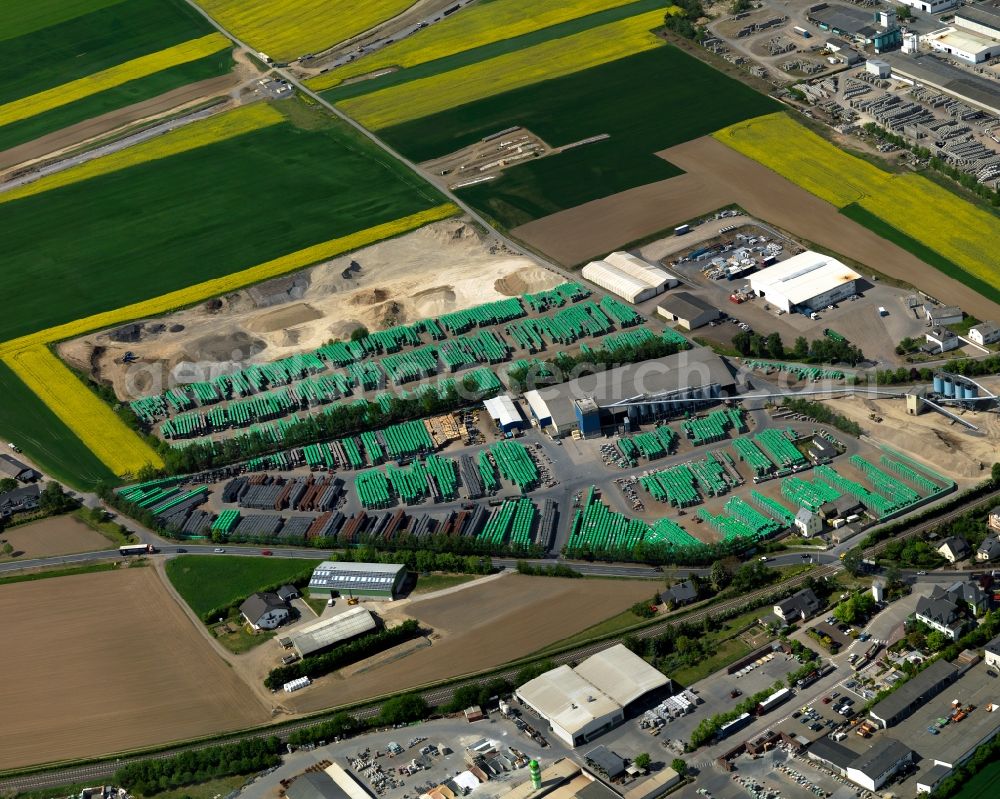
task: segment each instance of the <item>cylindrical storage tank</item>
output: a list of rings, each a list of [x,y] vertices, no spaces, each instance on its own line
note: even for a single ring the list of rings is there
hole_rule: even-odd
[[[934,375],[933,380],[933,389],[935,393],[940,394],[944,394],[944,378],[940,375]]]
[[[955,387],[954,383],[951,378],[945,377],[943,380],[942,394],[946,397],[955,397]]]
[[[966,388],[967,393],[966,396],[967,399],[973,399],[978,397],[978,387],[977,385],[969,383]]]

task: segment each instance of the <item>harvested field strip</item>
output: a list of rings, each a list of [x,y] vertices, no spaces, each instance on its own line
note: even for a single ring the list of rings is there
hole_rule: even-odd
[[[114,473],[121,476],[134,475],[144,466],[163,467],[162,459],[103,402],[76,378],[70,370],[43,345],[39,345],[5,355],[5,360],[10,367],[24,382],[83,443]]]
[[[919,242],[953,263],[963,271],[953,276],[972,286],[968,278],[995,286],[1000,276],[995,254],[1000,251],[1000,219],[921,176],[912,174],[893,175],[845,152],[800,125],[785,114],[779,113],[736,124],[714,134],[720,141],[755,160],[840,208],[855,203],[913,240]]]
[[[123,2],[123,0],[6,0],[0,7],[0,40],[11,39],[70,20],[96,10]]]
[[[661,6],[662,0],[559,0],[540,8],[530,0],[497,0],[491,3],[474,5],[416,35],[408,37],[374,53],[307,81],[307,85],[315,91],[331,89],[346,80],[390,67],[402,67],[401,73],[391,73],[405,81],[452,69],[573,33]],[[363,93],[385,87],[384,78],[380,77],[351,84],[351,88]],[[327,96],[331,99],[343,99],[347,96],[334,92]],[[433,71],[413,70],[417,65],[427,65]],[[462,56],[462,62],[455,63],[457,55]]]
[[[227,49],[203,58],[164,70],[97,93],[18,122],[0,127],[0,152],[37,140],[41,137],[99,117],[106,114],[157,98],[168,108],[166,94],[202,81],[224,75],[232,70],[233,62],[231,52]],[[137,116],[149,116],[157,113],[152,109],[142,111],[135,109]],[[8,152],[9,164],[18,163],[26,158],[16,158]],[[172,105],[179,105],[198,97],[189,95]],[[53,145],[40,153],[47,153],[57,150],[59,145]]]
[[[336,256],[409,231],[457,214],[459,209],[451,204],[444,204],[409,216],[319,244],[239,272],[198,284],[151,299],[40,331],[0,345],[0,355],[35,344],[58,341],[135,319],[161,314],[302,268]]]
[[[320,51],[365,31],[401,13],[413,4],[414,0],[305,0],[199,0],[199,5],[220,23],[240,38],[277,60],[289,60],[313,51]]]
[[[0,359],[0,390],[4,399],[0,404],[0,434],[4,439],[18,444],[44,472],[63,482],[79,487],[91,489],[99,482],[117,483],[114,475],[25,384],[4,361]]]
[[[178,155],[210,144],[219,142],[283,122],[285,117],[269,105],[256,104],[243,107],[196,122],[174,131],[169,134],[99,158],[77,167],[42,178],[34,182],[0,194],[0,205],[122,170],[137,165]]]
[[[194,61],[231,47],[230,40],[218,32],[123,63],[100,72],[0,106],[0,126],[4,126],[53,109],[58,107],[175,66]]]
[[[857,203],[852,203],[839,210],[842,214],[887,240],[892,242],[948,276],[966,283],[985,297],[1000,304],[1000,290],[995,283],[980,280],[961,269],[954,263],[915,239],[903,233]]]
[[[0,84],[0,105],[75,81],[143,56],[155,53],[214,32],[209,22],[183,0],[126,0],[112,5],[96,4],[92,11],[13,38],[3,38],[6,29],[0,23],[0,62],[15,66],[17,79],[9,79]],[[1,5],[6,10],[11,0],[5,0]]]
[[[662,12],[650,12],[629,19],[601,26],[573,35],[431,77],[342,102],[339,107],[368,127],[378,129],[423,117],[507,91],[565,75],[663,45],[651,31],[662,23]]]

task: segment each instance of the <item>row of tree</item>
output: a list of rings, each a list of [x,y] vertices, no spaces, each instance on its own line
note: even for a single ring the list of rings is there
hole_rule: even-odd
[[[276,691],[286,683],[302,677],[314,679],[383,651],[417,636],[420,632],[419,622],[413,619],[409,619],[394,627],[368,634],[335,648],[324,654],[307,656],[292,664],[275,668],[270,671],[264,681],[265,687]]]
[[[786,349],[780,335],[775,333],[764,336],[748,332],[739,332],[732,339],[733,346],[742,356],[822,364],[847,363],[853,366],[865,360],[863,352],[856,346],[844,340],[837,340],[824,337],[809,342],[804,336],[797,337],[791,349]]]
[[[228,776],[250,774],[278,765],[280,761],[280,740],[276,736],[260,739],[249,739],[236,743],[186,751],[169,758],[144,760],[124,766],[116,771],[114,778],[115,783],[126,787],[133,795],[151,796],[161,792]]]
[[[859,437],[863,432],[861,426],[844,416],[833,411],[822,403],[798,398],[785,397],[782,405],[795,413],[803,414],[821,423],[830,425],[846,433]]]
[[[946,160],[933,155],[930,149],[914,144],[904,137],[889,131],[873,123],[868,123],[863,126],[866,132],[884,141],[894,144],[899,147],[910,151],[919,158],[927,160],[931,168],[947,176],[995,207],[1000,207],[1000,192],[993,189],[977,180],[975,175],[959,169],[953,166]],[[905,17],[900,16],[901,21]]]

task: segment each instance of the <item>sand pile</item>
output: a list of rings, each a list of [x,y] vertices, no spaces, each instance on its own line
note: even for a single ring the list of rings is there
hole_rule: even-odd
[[[530,258],[490,249],[474,227],[461,219],[439,222],[400,237],[374,245],[295,274],[246,289],[142,325],[137,338],[127,343],[112,341],[105,330],[60,345],[59,352],[71,364],[114,386],[119,398],[126,399],[166,388],[178,369],[203,374],[202,380],[219,373],[218,363],[234,361],[265,362],[317,347],[332,339],[346,339],[359,325],[373,330],[416,321],[511,296],[548,289],[563,282],[560,276],[537,266]],[[119,361],[128,350],[136,356],[137,364],[126,368]]]
[[[995,413],[963,411],[959,414],[981,430],[978,434],[931,410],[917,416],[907,415],[904,400],[873,400],[853,397],[826,401],[830,408],[855,421],[877,441],[900,451],[957,481],[977,481],[987,475],[1000,447],[1000,420]],[[884,419],[881,423],[874,422],[868,416],[873,412]]]

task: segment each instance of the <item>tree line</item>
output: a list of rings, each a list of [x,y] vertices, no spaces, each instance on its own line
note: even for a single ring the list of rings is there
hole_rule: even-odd
[[[824,364],[847,363],[854,366],[865,360],[864,354],[859,348],[845,340],[837,340],[827,337],[816,339],[810,342],[803,336],[797,337],[791,349],[786,349],[780,335],[776,332],[765,336],[742,331],[733,336],[732,343],[735,349],[744,357],[769,358],[775,360],[787,360],[808,363],[820,363]]]
[[[228,776],[254,773],[280,764],[281,743],[277,735],[262,739],[248,739],[236,743],[186,751],[169,758],[146,760],[124,766],[115,772],[114,780],[116,784],[127,787],[130,792],[148,797],[161,792]]]
[[[361,637],[351,642],[339,646],[324,654],[309,655],[292,664],[275,668],[270,671],[264,681],[265,688],[277,690],[286,683],[302,677],[315,679],[350,664],[369,657],[417,636],[420,631],[419,621],[413,619],[409,619],[395,627],[378,631]]]

